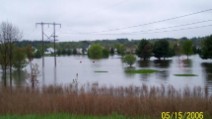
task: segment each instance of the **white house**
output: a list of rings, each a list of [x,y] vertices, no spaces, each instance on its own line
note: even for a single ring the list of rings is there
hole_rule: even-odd
[[[50,47],[51,48],[47,48],[44,54],[47,55],[53,54],[54,53],[54,49]]]

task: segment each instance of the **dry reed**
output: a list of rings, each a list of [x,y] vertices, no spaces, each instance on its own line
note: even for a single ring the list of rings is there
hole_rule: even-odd
[[[204,112],[205,114],[212,115],[212,97],[208,96],[205,91],[198,87],[195,88],[191,91],[188,87],[182,91],[178,91],[171,86],[165,87],[166,86],[156,87],[150,87],[143,85],[140,87],[131,86],[129,87],[100,87],[97,85],[92,85],[81,87],[80,88],[76,85],[72,85],[68,86],[50,86],[44,87],[40,89],[25,87],[13,88],[12,90],[7,88],[0,88],[0,115],[11,114],[36,114],[59,113],[66,113],[86,115],[107,115],[115,113],[128,116],[160,116],[161,112],[167,111],[172,112],[179,112],[177,111],[186,112]]]

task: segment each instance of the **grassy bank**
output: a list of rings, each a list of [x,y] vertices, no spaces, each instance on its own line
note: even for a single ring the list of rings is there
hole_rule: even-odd
[[[127,72],[125,73],[136,74],[149,74],[158,72],[158,70],[150,69],[141,69],[137,70],[133,69],[129,69],[125,71]]]
[[[28,87],[24,88],[13,88],[12,90],[9,88],[0,88],[0,115],[19,115],[34,114],[38,115],[49,114],[66,113],[76,115],[91,115],[90,119],[98,117],[98,115],[103,115],[103,118],[107,119],[107,115],[113,115],[114,113],[118,115],[123,115],[123,118],[128,117],[141,117],[146,116],[157,117],[161,117],[161,112],[175,112],[179,111],[184,112],[203,112],[208,115],[212,115],[212,97],[207,96],[207,91],[200,88],[194,88],[191,92],[191,90],[187,88],[181,92],[177,91],[172,87],[170,86],[166,88],[164,86],[158,87],[148,87],[145,85],[138,87],[130,86],[132,87],[116,87],[118,88],[110,87],[111,88],[103,87],[99,87],[96,85],[92,85],[84,87],[77,87],[77,85],[71,85],[66,87],[58,86],[52,86],[44,87],[41,89],[32,89]]]

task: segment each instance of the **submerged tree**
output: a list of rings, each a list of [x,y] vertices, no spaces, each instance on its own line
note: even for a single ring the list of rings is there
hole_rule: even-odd
[[[91,45],[91,46],[88,50],[88,57],[92,59],[99,59],[103,57],[103,52],[102,51],[103,49],[101,45],[97,44],[95,44]]]
[[[109,50],[105,48],[104,47],[102,51],[103,53],[103,58],[108,58],[109,56]]]
[[[23,48],[15,48],[13,58],[13,67],[17,70],[19,71],[26,66],[27,62],[26,60],[26,56],[25,49]]]
[[[138,48],[136,52],[136,53],[138,56],[139,57],[143,59],[143,60],[147,60],[151,57],[152,53],[152,48],[153,50],[152,45],[148,40],[142,39],[144,40],[141,40],[138,46]]]
[[[132,66],[135,62],[136,61],[136,57],[134,55],[130,54],[127,54],[129,55],[125,55],[123,58],[123,62],[127,63],[131,68]]]
[[[159,40],[154,43],[154,44],[153,50],[154,56],[160,60],[162,58],[166,59],[164,58],[169,57],[170,50],[169,46],[169,42],[167,40],[163,39],[161,40]]]
[[[204,59],[211,59],[212,57],[212,35],[209,36],[203,39],[202,43],[201,54],[200,52],[200,57]]]
[[[0,25],[0,64],[2,68],[4,75],[5,75],[4,80],[4,84],[6,87],[6,74],[7,68],[9,65],[10,77],[10,83],[12,79],[12,66],[13,56],[13,52],[14,42],[20,39],[21,39],[22,35],[18,28],[14,26],[10,23],[6,22],[2,22]]]

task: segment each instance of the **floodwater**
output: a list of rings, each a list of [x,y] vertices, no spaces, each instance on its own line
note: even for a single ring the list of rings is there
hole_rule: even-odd
[[[198,86],[205,89],[206,87],[212,93],[212,60],[202,60],[198,55],[194,55],[189,57],[190,60],[186,60],[185,56],[178,57],[174,57],[167,59],[163,61],[158,61],[153,57],[147,62],[137,60],[137,61],[133,66],[137,69],[155,69],[160,71],[152,74],[126,74],[125,70],[128,66],[122,62],[120,56],[112,56],[107,59],[97,60],[92,60],[87,58],[87,56],[75,56],[57,57],[57,65],[55,69],[54,62],[54,57],[45,57],[45,65],[46,66],[42,67],[42,59],[34,59],[31,64],[37,64],[39,72],[37,76],[37,86],[60,85],[68,85],[75,80],[82,86],[88,84],[92,84],[94,83],[100,86],[116,87],[119,86],[140,86],[144,84],[150,86],[160,86],[162,85],[167,86],[172,85],[174,88],[179,89],[187,87],[191,87],[192,88]],[[13,76],[13,85],[15,86],[30,85],[30,67],[29,65],[20,73],[14,71]],[[183,77],[175,76],[175,74],[186,74],[184,73],[195,74],[198,76],[190,77]]]

